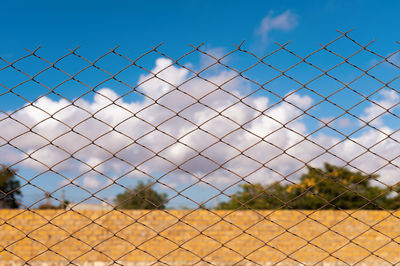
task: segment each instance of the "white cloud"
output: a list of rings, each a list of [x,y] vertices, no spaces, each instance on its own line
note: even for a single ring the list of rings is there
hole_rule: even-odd
[[[398,104],[400,98],[399,94],[395,91],[386,89],[387,90],[381,90],[379,93],[382,99],[378,101],[372,102],[368,105],[370,106],[365,109],[365,114],[359,117],[364,121],[374,126],[378,126],[379,127],[383,125],[383,118],[388,112],[386,111]],[[360,121],[361,125],[366,123]]]
[[[156,74],[157,77],[151,74],[143,76],[139,79],[139,83],[147,96],[154,100],[171,90],[176,86],[179,86],[184,80],[188,73],[188,70],[182,68],[180,69],[174,67],[172,61],[164,58],[156,59],[156,65],[152,72]]]
[[[289,10],[286,11],[278,15],[274,16],[274,12],[269,12],[269,14],[263,18],[259,26],[256,30],[256,34],[260,36],[263,43],[265,43],[268,41],[269,33],[274,30],[281,30],[288,31],[294,29],[298,24],[298,16]]]
[[[332,127],[332,126],[335,127],[336,125],[340,128],[337,129],[342,129],[352,127],[350,126],[354,126],[349,118],[344,117],[336,119],[332,116],[327,116],[329,117],[322,117],[318,119],[322,120],[317,124],[321,127],[325,126],[325,124]]]
[[[85,176],[83,179],[82,185],[86,188],[92,189],[96,189],[100,188],[102,184],[101,183],[95,176]]]
[[[351,121],[347,118],[340,118],[338,121],[338,125],[343,128],[345,128],[351,126]]]
[[[343,166],[345,161],[351,161],[351,165],[368,173],[374,172],[397,156],[400,134],[392,134],[389,140],[385,134],[372,129],[365,130],[351,140],[320,133],[304,138],[309,133],[308,124],[299,116],[314,103],[311,97],[295,93],[286,95],[285,102],[272,106],[268,97],[251,97],[241,102],[237,99],[245,96],[241,91],[242,83],[238,79],[225,83],[235,74],[224,70],[206,78],[212,82],[196,78],[184,83],[191,76],[187,70],[179,68],[166,59],[158,59],[152,72],[159,72],[156,78],[149,74],[140,76],[138,89],[159,103],[147,98],[143,100],[127,101],[110,88],[101,88],[91,101],[79,99],[72,106],[65,100],[54,100],[44,97],[33,105],[27,105],[8,118],[4,117],[0,120],[1,136],[3,146],[0,155],[0,161],[10,163],[22,160],[21,166],[42,171],[51,168],[59,172],[70,171],[71,177],[86,173],[75,182],[92,189],[99,189],[109,183],[106,178],[104,183],[95,171],[114,177],[125,175],[137,178],[147,177],[142,172],[158,177],[170,171],[176,170],[161,180],[171,187],[186,186],[200,178],[217,186],[224,186],[245,178],[253,182],[269,182],[282,179],[288,175],[290,180],[295,180],[300,172],[290,175],[308,163],[316,168],[326,161]],[[379,170],[385,183],[398,182],[398,169],[390,165]],[[399,100],[398,95],[385,89],[381,94],[382,98],[379,102],[385,109]],[[364,111],[363,118],[371,119],[382,111],[371,103]],[[381,131],[388,134],[395,131],[378,118],[375,122]],[[230,94],[217,88],[221,84]],[[384,160],[375,154],[385,156]],[[21,150],[16,150],[6,142]],[[327,148],[333,155],[326,153]],[[398,160],[392,163],[400,165]]]

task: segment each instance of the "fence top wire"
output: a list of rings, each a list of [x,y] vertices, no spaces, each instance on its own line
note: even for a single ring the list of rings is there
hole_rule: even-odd
[[[290,260],[299,264],[309,265],[295,254],[309,246],[324,254],[311,263],[316,264],[332,259],[348,264],[361,263],[371,256],[392,265],[399,262],[381,255],[380,251],[393,243],[398,246],[397,235],[378,229],[380,225],[399,216],[393,211],[400,203],[398,194],[399,158],[399,73],[398,50],[383,56],[370,48],[371,42],[364,45],[349,36],[349,32],[340,32],[338,37],[305,56],[297,54],[289,45],[276,43],[276,49],[262,56],[245,49],[243,42],[224,54],[215,56],[201,45],[190,45],[190,50],[177,58],[169,57],[160,44],[136,58],[126,57],[117,46],[95,59],[89,59],[75,48],[53,62],[40,55],[40,47],[13,61],[0,57],[0,161],[5,164],[0,173],[0,208],[21,207],[20,211],[0,218],[0,226],[15,230],[13,240],[0,242],[1,253],[12,255],[15,260],[32,265],[49,251],[73,266],[93,251],[99,252],[107,263],[124,265],[125,258],[138,250],[150,257],[154,264],[171,264],[169,257],[178,252],[186,252],[192,256],[191,264],[218,264],[218,254],[226,250],[239,258],[234,264],[251,263],[262,266],[263,261],[252,258],[267,246],[281,256],[273,264],[279,264]],[[53,243],[32,236],[50,224],[64,233],[64,237]],[[131,225],[139,225],[153,234],[139,243],[122,235]],[[73,230],[55,222],[66,214],[75,214],[89,221]],[[207,232],[222,222],[241,233],[223,240]],[[95,225],[103,230],[105,236],[95,244],[80,238],[79,233]],[[388,240],[374,249],[355,241],[371,231]],[[332,225],[314,217],[322,209],[337,209],[344,215]],[[252,230],[267,221],[283,231],[267,240]],[[201,228],[187,220],[200,209],[217,219]],[[315,243],[328,232],[340,237],[346,242],[330,249]],[[288,208],[300,218],[290,225],[284,225],[270,217]],[[324,229],[310,238],[295,232],[295,228],[310,221]],[[100,247],[116,238],[129,248],[116,257]],[[165,234],[180,223],[195,232],[182,241]],[[190,243],[200,237],[219,244],[205,253],[188,247]],[[12,222],[26,214],[31,214],[45,222],[40,225],[24,228]],[[290,251],[273,243],[287,234],[304,242]],[[386,215],[371,224],[357,216],[364,209],[382,210]],[[88,248],[72,255],[55,247],[71,239]],[[259,218],[243,227],[230,219],[245,209]],[[351,236],[336,228],[350,219],[356,221],[365,228]],[[143,221],[155,213],[175,221],[162,229]],[[352,262],[338,254],[353,244],[366,253]],[[114,230],[103,223],[110,214],[122,216],[129,223]],[[245,236],[260,244],[245,252],[231,243]],[[13,249],[28,239],[40,247],[29,256]],[[174,247],[161,254],[145,247],[154,240],[167,242]],[[298,202],[311,198],[320,203],[306,211],[296,207]],[[361,202],[357,207],[347,208],[339,201],[349,198]],[[338,188],[334,194],[327,196],[322,188],[327,185]],[[149,209],[137,215],[123,209],[128,207]],[[339,41],[345,41],[348,47],[344,52],[334,47]],[[50,217],[37,207],[58,209]],[[224,202],[236,206],[227,211],[221,211]],[[248,189],[245,201],[237,193],[242,189]],[[94,217],[84,208],[102,210]],[[190,62],[198,57],[204,65],[197,66]],[[169,209],[189,208],[183,214]],[[339,179],[338,175],[352,175],[349,180]],[[369,195],[363,188],[374,185]],[[258,207],[253,202],[269,199]],[[147,58],[155,59],[149,65]]]

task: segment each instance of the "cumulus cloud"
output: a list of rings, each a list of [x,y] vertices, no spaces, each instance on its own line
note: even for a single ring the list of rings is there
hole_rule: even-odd
[[[259,26],[256,30],[256,34],[260,36],[263,43],[266,43],[268,40],[268,36],[271,31],[275,30],[279,30],[288,31],[294,29],[298,24],[298,16],[289,10],[286,11],[278,15],[274,15],[274,11],[270,11],[268,15],[263,18]]]
[[[290,92],[281,103],[272,106],[267,96],[254,96],[243,99],[241,80],[233,79],[234,73],[227,71],[221,71],[207,77],[208,81],[192,77],[188,70],[178,68],[168,59],[158,59],[152,72],[157,74],[141,75],[138,89],[148,97],[127,101],[110,88],[102,88],[95,93],[92,99],[79,99],[72,104],[63,99],[56,100],[44,97],[33,104],[2,116],[0,121],[2,146],[0,160],[40,171],[51,170],[68,173],[69,178],[80,177],[75,182],[92,189],[99,189],[112,181],[99,177],[100,173],[113,179],[121,177],[141,178],[151,176],[157,178],[166,175],[160,180],[171,187],[186,186],[201,179],[214,185],[222,187],[244,179],[254,182],[268,183],[285,178],[296,181],[306,164],[318,167],[327,161],[339,165],[349,164],[366,173],[381,173],[383,182],[390,184],[398,181],[398,165],[399,135],[381,119],[373,119],[384,110],[372,103],[364,110],[363,119],[372,120],[379,129],[367,128],[349,139],[320,132],[310,135],[309,125],[302,111],[314,103],[310,96]],[[383,89],[379,103],[383,108],[388,108],[398,101],[398,93]],[[277,22],[286,19],[276,17]]]
[[[101,185],[105,185],[103,184],[101,184],[99,180],[98,180],[96,176],[86,176],[83,178],[82,185],[86,188],[93,189],[97,189],[101,187]]]
[[[388,114],[388,110],[398,105],[400,99],[399,95],[396,91],[390,90],[382,90],[379,92],[381,99],[374,102],[371,102],[368,108],[366,108],[365,113],[360,117],[364,122],[360,122],[363,124],[366,122],[371,124],[371,125],[379,127],[383,125],[383,120],[384,116]]]

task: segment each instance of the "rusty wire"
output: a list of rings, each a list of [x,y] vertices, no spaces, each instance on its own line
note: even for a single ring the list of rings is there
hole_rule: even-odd
[[[388,166],[399,168],[394,162],[400,155],[390,160],[371,149],[386,140],[399,141],[393,136],[400,128],[389,134],[372,124],[382,113],[366,122],[352,111],[363,103],[370,103],[379,107],[396,119],[400,118],[393,110],[399,103],[388,108],[373,100],[373,96],[385,88],[400,94],[400,91],[393,84],[400,76],[386,82],[369,72],[383,63],[389,63],[395,70],[400,67],[390,60],[400,49],[386,56],[382,56],[369,48],[371,42],[364,46],[349,36],[349,32],[340,32],[338,37],[305,56],[301,56],[288,48],[288,44],[279,44],[277,49],[261,57],[243,48],[243,42],[223,56],[211,55],[202,45],[190,46],[191,50],[174,60],[161,50],[160,44],[133,60],[120,52],[118,46],[92,61],[80,54],[77,47],[55,61],[50,61],[38,54],[39,49],[28,50],[28,54],[13,61],[0,58],[4,65],[0,71],[13,70],[25,76],[25,80],[9,88],[0,81],[0,96],[13,95],[25,101],[25,105],[9,113],[0,106],[1,122],[10,119],[27,129],[7,139],[0,134],[0,139],[4,142],[0,147],[12,147],[27,157],[8,164],[11,169],[29,158],[43,166],[45,170],[30,178],[19,173],[15,173],[24,183],[20,188],[32,186],[46,194],[51,198],[62,203],[54,194],[70,184],[90,194],[73,206],[77,206],[89,199],[96,199],[111,208],[94,219],[74,208],[62,210],[49,219],[34,208],[43,198],[26,205],[19,201],[24,210],[6,219],[0,216],[0,223],[8,225],[22,233],[23,237],[1,247],[2,251],[12,254],[28,265],[45,252],[50,251],[64,258],[70,264],[79,265],[79,259],[93,250],[107,256],[109,264],[125,265],[119,260],[136,249],[154,258],[153,264],[169,264],[163,259],[177,250],[186,250],[198,259],[190,264],[206,263],[215,266],[215,262],[205,259],[212,253],[218,253],[219,249],[226,248],[241,257],[235,264],[248,263],[264,266],[263,262],[252,260],[249,256],[266,246],[284,255],[275,265],[290,259],[302,265],[308,264],[292,256],[304,247],[301,246],[287,254],[270,243],[285,233],[291,234],[327,254],[313,265],[322,263],[329,258],[334,258],[346,265],[355,264],[370,256],[375,256],[390,264],[396,264],[378,255],[376,251],[391,243],[400,244],[396,238],[374,227],[390,217],[399,218],[395,213],[373,202],[382,194],[371,200],[356,192],[358,196],[366,200],[366,205],[355,210],[341,210],[347,216],[335,224],[328,226],[312,216],[326,206],[332,206],[334,200],[341,197],[345,192],[328,201],[316,193],[312,194],[325,202],[323,207],[312,211],[292,210],[305,217],[289,227],[285,227],[268,218],[283,208],[288,208],[291,201],[286,202],[273,195],[268,195],[282,202],[282,206],[266,215],[259,211],[248,207],[245,202],[238,203],[263,218],[243,229],[226,218],[240,209],[222,213],[210,208],[206,209],[219,219],[205,228],[199,229],[184,220],[203,206],[221,196],[230,197],[229,190],[242,183],[253,184],[247,179],[260,170],[267,169],[280,177],[279,181],[297,185],[291,178],[297,175],[313,161],[325,155],[330,155],[345,162],[344,167],[351,167],[370,177]],[[166,203],[182,197],[198,206],[179,217],[166,210],[159,210],[175,218],[176,222],[159,232],[139,220],[153,212],[148,212],[139,217],[133,217],[97,195],[115,184],[128,191],[127,186],[118,181],[135,169],[153,181],[145,189],[155,184],[163,185],[176,194],[169,197]],[[109,232],[110,236],[91,246],[89,250],[72,259],[54,250],[54,246],[70,238],[83,242],[74,234],[94,224]],[[52,245],[47,245],[30,235],[47,224],[52,225],[66,233],[67,237]],[[117,234],[134,223],[140,224],[156,234],[138,245]],[[9,247],[26,238],[47,247],[44,251],[26,259],[15,253]],[[206,255],[201,256],[183,246],[198,236],[203,236],[219,243],[220,247]],[[222,221],[243,232],[225,242],[221,242],[207,235],[206,231]],[[35,213],[48,223],[28,231],[23,231],[9,222],[23,213]],[[367,231],[374,231],[389,238],[389,242],[373,251],[353,241]],[[71,232],[53,222],[67,212],[73,212],[88,219],[90,223]],[[177,223],[182,223],[196,231],[195,235],[179,244],[161,234]],[[177,246],[159,258],[141,247],[157,237],[163,237]],[[97,247],[113,238],[118,238],[130,245],[131,249],[118,258],[112,257]],[[31,126],[15,118],[15,114],[28,106],[34,106],[49,117]],[[387,213],[386,217],[372,225],[357,218],[355,214],[369,203]],[[265,219],[283,229],[283,232],[266,241],[249,231]],[[50,145],[69,155],[52,166],[31,155]],[[338,247],[333,251],[328,251],[312,242],[327,232],[332,232],[347,240],[347,244]],[[260,117],[267,117],[281,126],[266,135],[260,136],[245,127]],[[112,177],[95,168],[114,158],[130,166],[131,170],[118,177]],[[35,132],[34,128],[47,120],[54,120],[69,129],[52,139]],[[245,234],[261,242],[261,246],[246,254],[229,247],[228,243]],[[109,155],[107,159],[92,166],[75,155],[89,146],[95,146]],[[202,176],[181,167],[199,155],[218,166]],[[285,128],[302,139],[283,149],[265,139],[278,132]],[[74,182],[91,171],[106,178],[109,182],[94,192]],[[134,91],[152,103],[134,113],[117,102]],[[31,181],[46,173],[53,173],[63,178],[65,183],[52,191],[46,191]],[[118,153],[135,144],[153,154],[143,161],[134,164],[121,157]],[[264,162],[245,154],[260,143],[266,143],[282,151]],[[265,91],[280,99],[263,110],[259,110],[244,100],[261,91]],[[135,138],[117,128],[134,117],[153,129]],[[110,133],[117,133],[129,139],[130,143],[113,152],[96,142]],[[325,229],[309,240],[289,230],[310,219]],[[331,150],[346,141],[351,141],[363,148],[364,152],[349,160],[340,157]],[[283,154],[299,162],[303,165],[284,175],[268,165]],[[311,158],[302,159],[286,152],[307,140],[323,151]],[[71,153],[55,143],[71,131],[89,142]],[[215,189],[219,193],[202,202],[198,202],[183,193],[202,183]],[[355,244],[367,252],[367,256],[355,262],[348,262],[334,254],[350,244]],[[369,147],[355,141],[351,137],[368,126],[385,136]],[[120,213],[133,222],[115,232],[103,225],[100,220],[113,212]],[[47,141],[44,145],[28,152],[12,142],[30,132]],[[341,223],[347,219],[355,219],[368,228],[351,238],[334,228],[336,224]],[[284,122],[265,113],[283,102],[301,112],[289,120]],[[243,124],[223,113],[239,103],[258,114]],[[110,124],[95,115],[109,107],[117,107],[131,114],[116,124]],[[222,163],[203,153],[217,144],[224,144],[238,153]],[[83,97],[92,93],[100,95],[110,102],[93,113],[77,103]],[[177,170],[181,171],[196,181],[182,189],[178,189],[163,181],[163,178]],[[309,137],[323,129],[330,129],[344,138],[327,148]],[[93,139],[75,129],[89,120],[94,120],[107,126],[108,130]],[[243,79],[257,87],[241,98],[223,87],[234,79]],[[353,162],[367,154],[372,154],[386,162],[372,173],[357,167]],[[162,81],[173,89],[155,98],[142,91],[139,87],[154,79]],[[222,118],[235,124],[236,128],[219,137],[214,131],[204,129],[204,125],[216,118]],[[322,77],[327,77],[341,84],[341,88],[325,95],[310,87],[310,83]],[[195,153],[178,164],[161,153],[179,143]],[[141,144],[141,140],[157,131],[171,138],[173,142],[156,151],[150,146]],[[177,111],[162,103],[162,99],[174,92],[178,92],[190,98],[193,102]],[[329,103],[341,110],[342,114],[325,121],[311,113],[312,109],[322,103]],[[200,131],[213,137],[215,141],[203,147],[199,150],[182,141],[188,135]],[[220,111],[202,101],[215,92],[224,92],[235,99]],[[176,117],[194,127],[178,137],[159,127]],[[352,132],[344,133],[330,124],[347,114],[364,124]],[[305,135],[291,128],[288,124],[302,117],[310,117],[321,125]],[[288,98],[301,90],[305,90],[322,99],[305,108],[292,103]],[[151,54],[171,60],[170,64],[155,73],[141,64],[140,60]],[[193,75],[179,85],[159,76],[173,65]],[[200,97],[195,97],[181,88],[193,80],[201,80],[215,87]],[[73,177],[53,168],[72,158],[89,169]],[[130,89],[115,100],[98,91],[107,81],[114,81]],[[55,95],[69,103],[53,113],[36,105],[39,100],[50,95]],[[230,135],[241,130],[259,140],[243,149],[225,140]],[[160,158],[174,166],[158,176],[140,169],[145,163]],[[342,60],[326,70],[312,63],[309,58],[323,51]],[[301,82],[287,73],[299,65],[307,65],[320,73],[306,82]],[[198,124],[182,115],[196,104],[215,113]],[[87,117],[73,126],[56,116],[71,106],[85,113]],[[279,73],[262,84],[247,76],[248,72],[259,65]],[[241,157],[245,157],[259,166],[245,175],[239,175],[228,164]],[[281,52],[296,57],[298,62],[282,70],[267,61],[270,57]],[[31,101],[16,89],[29,82],[34,82],[48,91]],[[70,81],[76,82],[86,88],[85,92],[71,100],[56,89]],[[363,98],[349,107],[344,107],[330,98],[347,89]],[[130,68],[147,73],[151,77],[134,85],[121,79],[118,75]],[[366,96],[352,86],[356,81],[367,76],[382,85]],[[348,65],[358,70],[360,74],[348,82],[342,81],[329,73],[343,65]],[[299,86],[283,96],[267,86],[279,78],[291,80]],[[223,170],[238,178],[222,188],[205,179],[219,170]],[[98,64],[105,56],[116,56],[128,64],[113,74]],[[157,124],[142,116],[145,111],[154,106],[168,110],[172,115]],[[54,87],[38,80],[39,75],[53,69],[69,77]],[[235,54],[244,54],[256,62],[240,71],[223,60]],[[205,72],[214,67],[221,67],[232,72],[233,76],[221,83],[207,79]],[[96,69],[108,77],[94,86],[79,79],[79,74],[89,69]],[[190,56],[199,54],[213,60],[201,70],[194,70],[182,61]],[[365,70],[350,60],[362,52],[377,56],[379,60]],[[74,73],[69,73],[58,65],[67,58],[83,60],[87,66]],[[357,49],[351,55],[344,56],[330,48],[340,40],[350,41]],[[18,66],[28,59],[38,60],[48,66],[31,75]],[[378,179],[373,180],[389,190],[393,187]],[[303,197],[311,191],[304,189],[299,197]],[[2,192],[1,199],[15,191]],[[352,188],[344,184],[340,184],[349,192]]]

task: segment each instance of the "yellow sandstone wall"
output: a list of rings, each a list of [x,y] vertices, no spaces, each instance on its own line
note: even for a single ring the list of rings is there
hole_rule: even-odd
[[[46,265],[65,265],[71,262],[76,265],[108,265],[118,262],[123,265],[159,265],[163,263],[175,265],[234,265],[288,265],[305,264],[336,265],[361,263],[358,265],[391,265],[400,261],[400,212],[370,211],[256,211],[197,211],[181,210],[159,211],[81,211],[77,212],[57,210],[28,211],[24,210],[0,210],[0,265]]]

